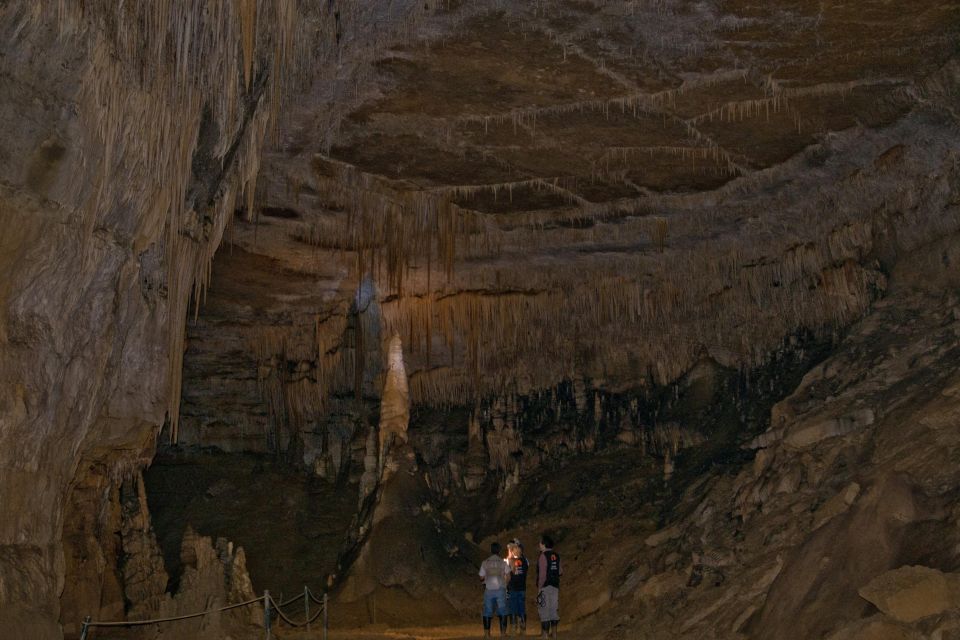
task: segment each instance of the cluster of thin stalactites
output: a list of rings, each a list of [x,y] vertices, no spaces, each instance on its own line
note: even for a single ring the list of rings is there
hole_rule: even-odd
[[[385,336],[396,332],[403,338],[413,402],[470,406],[482,398],[546,388],[581,374],[596,379],[647,379],[660,385],[676,379],[705,353],[726,365],[743,368],[759,366],[784,336],[802,327],[839,327],[861,315],[886,285],[882,273],[864,262],[880,237],[897,237],[898,250],[910,250],[958,227],[957,215],[943,215],[942,203],[930,202],[907,216],[889,214],[901,193],[881,167],[846,176],[800,200],[760,200],[753,215],[747,206],[702,210],[697,196],[660,198],[661,216],[646,210],[596,213],[581,209],[576,216],[596,223],[589,228],[547,229],[534,223],[537,213],[516,214],[512,231],[490,221],[498,218],[461,208],[443,198],[508,186],[485,185],[434,191],[403,192],[393,183],[342,164],[326,163],[318,173],[318,192],[344,206],[350,220],[333,222],[323,233],[301,233],[300,240],[323,239],[326,249],[358,253],[357,274],[370,274],[381,285]],[[611,254],[595,253],[585,260],[562,253],[580,239],[584,246],[614,241],[629,228],[647,233],[646,249]],[[302,390],[319,408],[326,396],[350,383],[342,360]],[[755,189],[756,178],[745,178],[726,189],[732,195]],[[770,206],[786,208],[775,224],[765,218]],[[318,359],[337,351],[317,341]],[[445,263],[437,247],[451,250]],[[513,255],[520,263],[496,259]]]
[[[699,246],[670,248],[670,238],[692,238],[707,212],[690,213],[680,197],[658,212],[645,197],[607,203],[589,203],[561,180],[533,179],[515,183],[461,186],[429,190],[402,188],[348,166],[330,163],[316,175],[317,190],[349,212],[347,224],[303,230],[301,239],[356,252],[357,273],[376,273],[383,289],[398,294],[383,306],[386,329],[404,336],[406,354],[422,363],[412,371],[411,392],[415,401],[444,404],[468,403],[506,388],[529,389],[567,379],[578,369],[648,371],[655,380],[671,380],[709,344],[736,365],[753,366],[780,337],[797,327],[844,323],[863,311],[880,282],[857,262],[871,240],[875,221],[855,218],[824,223],[815,205],[800,212],[809,230],[772,239],[770,228],[760,233],[747,256],[720,237],[709,253]],[[262,147],[275,125],[281,96],[293,86],[306,83],[315,66],[337,59],[333,20],[348,20],[351,9],[335,18],[324,7],[305,17],[296,0],[216,0],[202,5],[175,0],[140,3],[46,1],[35,3],[30,20],[39,23],[54,15],[61,37],[85,40],[89,53],[78,102],[88,138],[83,144],[86,175],[76,179],[75,199],[88,235],[113,207],[128,206],[140,212],[137,252],[159,242],[166,254],[170,328],[171,432],[176,439],[183,355],[183,328],[190,299],[200,301],[208,284],[213,253],[240,202],[252,212]],[[734,157],[696,129],[701,122],[736,120],[789,109],[799,99],[845,94],[867,81],[784,89],[770,78],[763,98],[726,104],[682,123],[692,144],[673,147],[611,148],[605,161],[625,161],[635,153],[663,154],[709,163],[734,176],[747,173]],[[631,234],[646,237],[649,251],[600,261],[585,274],[581,265],[547,261],[510,280],[496,264],[471,268],[463,279],[454,277],[457,261],[564,246],[585,236],[590,244]],[[316,371],[295,381],[299,391],[271,401],[279,410],[307,413],[332,391],[349,385],[360,357],[335,344],[344,327],[322,327],[309,342]],[[581,112],[658,113],[684,92],[732,78],[718,75],[665,92],[523,110],[472,119],[477,123],[535,127],[537,119]],[[514,188],[541,189],[565,200],[569,211],[496,216],[473,211],[461,203],[483,194],[509,198]],[[205,120],[220,133],[210,155],[229,165],[213,201],[192,200],[192,164]],[[262,337],[260,360],[287,352],[283,335]],[[588,232],[562,224],[564,218],[594,223]],[[474,286],[508,292],[487,296],[471,290]],[[752,264],[758,256],[777,256],[766,264]]]
[[[36,3],[23,21],[40,25],[54,18],[60,38],[77,43],[88,51],[77,102],[85,136],[80,153],[85,172],[77,174],[72,196],[87,236],[116,208],[128,206],[139,213],[134,251],[143,252],[156,243],[164,248],[170,319],[170,418],[176,438],[182,365],[184,324],[190,299],[200,300],[208,283],[212,256],[239,202],[252,209],[262,148],[282,94],[305,75],[294,62],[307,58],[312,49],[310,30],[317,22],[302,22],[296,0],[216,0],[198,4],[175,0],[128,3],[50,0]],[[224,175],[213,187],[217,197],[201,202],[192,166],[203,126],[214,127],[218,134],[208,154],[223,165]]]

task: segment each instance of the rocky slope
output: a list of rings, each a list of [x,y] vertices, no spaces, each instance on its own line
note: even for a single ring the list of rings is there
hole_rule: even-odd
[[[956,633],[956,590],[951,586],[960,565],[957,550],[957,422],[960,417],[956,363],[960,350],[960,311],[958,307],[958,245],[955,238],[912,258],[892,275],[890,295],[853,328],[831,356],[808,372],[794,392],[772,409],[770,428],[745,446],[755,452],[752,462],[731,473],[710,474],[687,489],[657,531],[642,541],[616,534],[604,553],[578,553],[591,567],[574,575],[592,580],[611,601],[585,627],[596,637],[687,638],[947,638]],[[588,547],[594,547],[603,529],[592,537],[581,529]],[[575,611],[582,603],[571,594],[569,607]],[[581,542],[571,534],[567,548]]]

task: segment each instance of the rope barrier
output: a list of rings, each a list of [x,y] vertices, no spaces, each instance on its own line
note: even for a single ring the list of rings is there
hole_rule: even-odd
[[[274,601],[274,606],[286,606],[301,599],[305,597],[305,593],[301,592],[300,594],[278,604]]]
[[[282,620],[292,627],[302,627],[315,621],[324,613],[325,609],[321,608],[310,618],[302,622],[297,623],[292,620],[280,609],[278,604],[270,597],[270,601],[272,605],[272,611],[276,611],[280,619]]]
[[[326,604],[324,600],[320,599],[317,598],[309,588],[307,588],[307,592],[309,597],[313,602],[317,604],[324,605]]]
[[[328,628],[327,624],[328,600],[325,593],[322,600],[317,598],[309,588],[305,587],[302,593],[279,604],[269,595],[269,591],[265,591],[263,596],[242,602],[228,605],[222,607],[189,614],[144,620],[122,621],[93,621],[89,615],[83,621],[79,640],[87,640],[89,630],[94,627],[127,627],[153,625],[196,618],[214,613],[218,613],[256,604],[264,604],[264,627],[269,635],[271,614],[275,612],[279,619],[294,627],[308,626],[315,621],[322,615],[324,619],[323,624],[323,637],[326,638]],[[280,608],[304,598],[308,598],[321,606],[312,617],[308,617],[302,622],[297,623],[290,619]],[[305,611],[309,612],[309,608],[305,606]]]
[[[164,618],[132,621],[112,621],[108,622],[92,621],[88,623],[84,623],[86,626],[107,627],[140,626],[189,619],[207,615],[211,613],[221,612],[261,602],[262,598],[257,598],[248,601],[231,605],[216,609],[208,610],[196,613]]]

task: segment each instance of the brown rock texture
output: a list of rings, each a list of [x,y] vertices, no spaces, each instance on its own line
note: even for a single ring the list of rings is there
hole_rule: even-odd
[[[6,127],[0,158],[0,288],[0,481],[4,510],[0,519],[0,634],[9,637],[59,638],[59,601],[67,566],[61,540],[74,534],[64,518],[75,487],[87,485],[84,469],[100,466],[113,483],[149,461],[159,429],[166,423],[177,432],[184,325],[192,297],[198,302],[208,280],[210,261],[238,207],[251,212],[262,147],[282,94],[308,80],[298,64],[307,59],[333,59],[350,49],[331,38],[313,38],[333,28],[334,16],[322,11],[304,15],[293,3],[217,2],[202,6],[173,0],[119,6],[110,2],[67,3],[17,0],[0,8],[3,47],[0,110]],[[369,13],[350,11],[339,15],[342,30],[371,28]],[[106,583],[103,573],[117,570],[108,563],[85,576]]]
[[[599,637],[619,637],[616,629],[643,629],[636,637],[781,638],[789,628],[796,638],[918,638],[950,632],[956,608],[957,533],[955,493],[960,482],[951,459],[957,446],[957,373],[953,364],[960,348],[956,270],[952,267],[958,246],[956,240],[942,241],[930,258],[915,254],[892,274],[890,294],[853,328],[830,357],[808,373],[794,392],[774,408],[769,437],[753,441],[760,448],[752,466],[746,466],[734,477],[719,477],[691,486],[671,512],[690,514],[653,535],[657,546],[627,540],[613,558],[629,558],[632,565],[667,566],[640,580],[608,574],[612,584],[624,583],[612,605],[587,628]],[[876,420],[798,444],[789,434],[805,431],[828,415],[847,415],[870,408]],[[693,578],[684,585],[675,576],[685,568]],[[672,612],[669,622],[655,616],[666,607]],[[866,617],[878,608],[880,616]]]
[[[904,566],[878,576],[859,590],[860,595],[887,615],[898,621],[909,623],[953,609],[960,607],[960,576],[944,573],[938,570],[922,566]]]
[[[335,484],[367,481],[338,576],[346,603],[388,593],[384,613],[434,598],[438,617],[469,606],[416,569],[418,556],[462,578],[474,549],[454,531],[491,535],[502,525],[557,527],[615,549],[620,565],[577,549],[590,568],[570,572],[594,591],[575,611],[607,637],[817,637],[950,637],[953,614],[898,608],[914,587],[895,583],[881,599],[874,580],[907,565],[953,575],[957,570],[957,273],[960,220],[958,9],[956,2],[671,0],[306,2],[295,0],[158,0],[150,2],[11,0],[0,10],[0,636],[46,639],[76,632],[77,615],[119,616],[187,610],[251,593],[243,551],[201,536],[185,536],[179,592],[170,594],[139,476],[160,442],[270,455]],[[755,374],[774,391],[791,377],[769,373],[808,362],[825,343],[836,348],[773,409],[763,433],[735,431],[767,420],[742,402]],[[595,522],[633,506],[627,542]],[[576,512],[561,492],[591,488]],[[708,457],[725,447],[735,450],[719,472]],[[858,589],[885,603],[876,617]],[[377,432],[397,437],[392,458]],[[389,533],[414,532],[423,546]]]
[[[213,267],[212,303],[189,329],[183,435],[187,442],[260,451],[278,429],[291,428],[276,446],[324,469],[342,464],[345,442],[366,437],[353,427],[358,409],[343,400],[357,393],[376,399],[380,385],[372,380],[384,336],[401,335],[414,406],[516,405],[516,399],[570,384],[605,392],[653,388],[676,381],[702,362],[745,369],[763,365],[788,334],[807,329],[827,334],[859,317],[886,288],[886,272],[898,253],[915,249],[960,226],[952,200],[957,68],[945,43],[953,8],[937,1],[914,6],[907,16],[875,2],[861,16],[838,4],[797,3],[786,14],[732,2],[647,6],[557,2],[542,14],[521,3],[501,3],[499,12],[480,2],[441,8],[424,20],[414,41],[383,50],[353,102],[339,106],[348,115],[340,128],[316,135],[318,95],[302,96],[288,115],[288,135],[264,159],[261,215],[254,224],[238,224]],[[799,444],[871,419],[865,412],[828,418],[790,436]],[[925,50],[907,64],[865,33],[864,20],[899,42],[901,24],[912,34],[903,51]],[[690,40],[687,46],[670,46],[653,32]],[[262,389],[252,393],[253,371]]]

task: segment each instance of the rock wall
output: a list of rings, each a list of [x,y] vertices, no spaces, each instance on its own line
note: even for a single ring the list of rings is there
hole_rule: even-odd
[[[747,446],[756,456],[735,475],[717,475],[688,487],[657,531],[638,545],[628,542],[605,562],[627,570],[600,573],[597,588],[612,595],[586,627],[598,637],[798,638],[947,637],[956,629],[954,575],[958,568],[955,497],[960,484],[954,463],[958,414],[955,361],[958,354],[958,241],[954,235],[906,257],[892,274],[890,295],[852,329],[831,357],[809,371],[792,394],[772,408],[770,428]]]
[[[377,21],[401,20],[409,6],[402,3],[381,17],[374,10],[343,11],[260,0],[196,4],[167,0],[118,7],[115,3],[9,2],[0,9],[3,46],[0,112],[8,126],[0,156],[0,341],[0,483],[3,490],[3,516],[0,520],[0,633],[9,637],[56,638],[65,571],[75,569],[77,557],[98,563],[80,573],[110,592],[89,595],[95,609],[118,613],[111,554],[96,549],[105,542],[89,535],[91,490],[109,499],[111,488],[149,461],[162,424],[177,432],[184,325],[191,300],[199,303],[208,280],[210,261],[238,208],[252,216],[260,152],[282,96],[292,86],[308,86],[325,59],[365,60],[356,41],[340,43],[340,35],[378,29],[386,38],[395,31]],[[82,546],[63,553],[63,539]],[[349,75],[356,66],[352,62],[339,69]]]
[[[807,331],[828,340],[884,294],[888,272],[901,253],[915,250],[960,226],[952,201],[957,179],[953,151],[958,135],[955,121],[945,109],[956,87],[956,64],[949,63],[927,81],[927,101],[892,124],[876,129],[852,129],[831,135],[783,163],[707,193],[647,198],[689,225],[683,248],[626,258],[616,264],[566,254],[553,246],[541,262],[521,255],[465,258],[451,277],[430,281],[421,264],[407,275],[405,294],[397,293],[383,269],[360,263],[360,254],[340,246],[316,246],[304,240],[306,230],[350,215],[330,208],[320,177],[311,177],[305,158],[272,162],[264,178],[270,215],[233,229],[233,254],[218,256],[213,269],[218,288],[196,324],[189,327],[190,342],[185,371],[191,381],[183,403],[185,441],[230,450],[263,451],[274,431],[285,432],[284,442],[303,442],[303,456],[291,458],[334,478],[347,460],[361,464],[367,431],[356,425],[375,421],[376,405],[355,405],[352,395],[376,401],[369,374],[382,359],[383,342],[368,335],[396,332],[403,337],[412,404],[426,417],[439,408],[449,410],[449,432],[474,433],[481,456],[469,463],[457,458],[456,485],[465,473],[481,479],[488,464],[504,476],[516,476],[521,465],[561,450],[592,450],[613,427],[623,440],[646,446],[687,437],[640,406],[660,388],[710,379],[711,371],[749,371],[769,364],[791,339]],[[565,438],[517,458],[524,435],[537,429],[518,417],[533,412],[545,421],[564,419],[575,423]],[[702,236],[702,216],[759,221],[727,229],[724,241]],[[375,282],[377,312],[358,316],[352,311],[360,280]],[[361,333],[369,336],[363,356],[356,355]],[[464,414],[473,414],[478,428],[471,432]],[[516,231],[535,242],[537,230]]]

